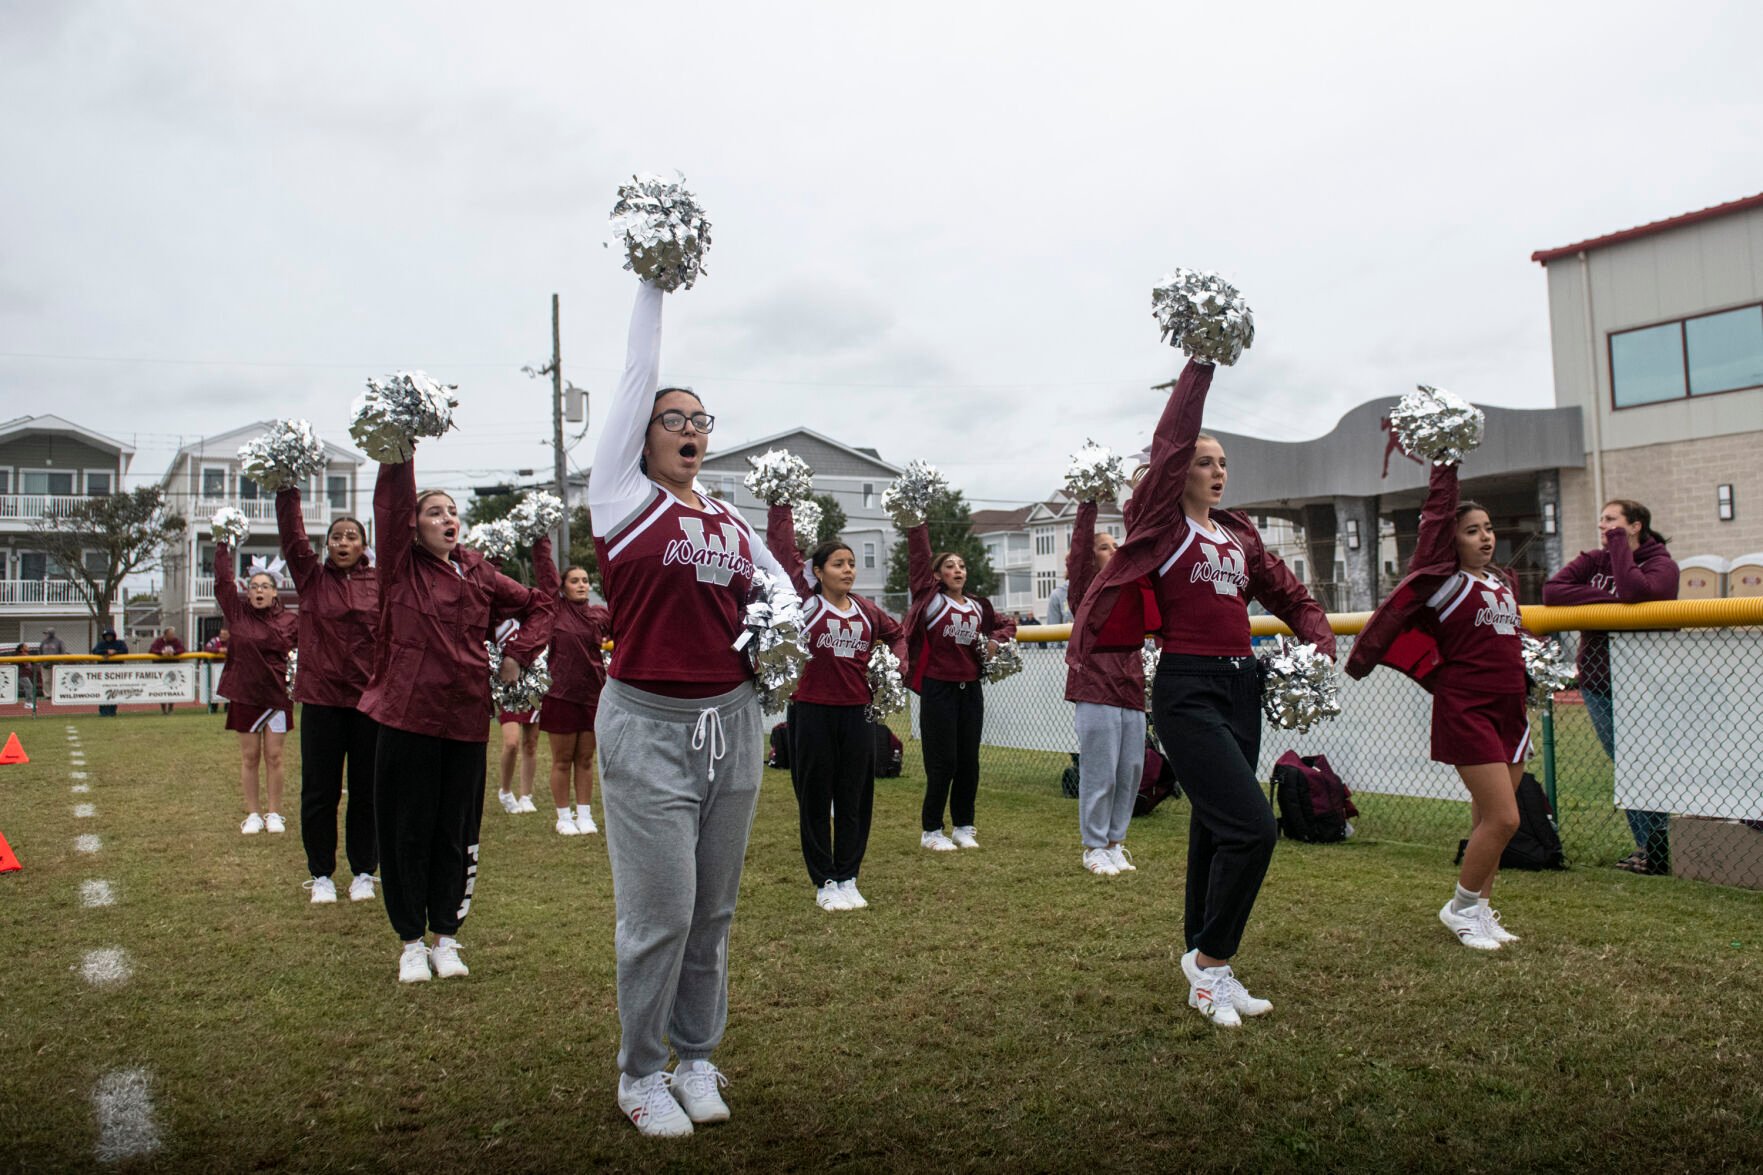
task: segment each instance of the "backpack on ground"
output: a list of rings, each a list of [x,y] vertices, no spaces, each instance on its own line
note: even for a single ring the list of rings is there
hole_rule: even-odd
[[[1288,751],[1277,760],[1272,775],[1272,787],[1281,830],[1287,838],[1310,843],[1332,843],[1342,841],[1352,834],[1350,820],[1359,816],[1349,790],[1322,755],[1300,757],[1295,751]]]
[[[874,745],[874,773],[877,777],[888,778],[901,776],[903,768],[903,746],[900,739],[884,723],[872,722]]]
[[[1069,799],[1077,799],[1080,794],[1080,771],[1079,764],[1080,758],[1078,752],[1070,752],[1070,764],[1063,769],[1060,781],[1062,794]]]
[[[1180,798],[1181,790],[1174,769],[1155,747],[1146,745],[1143,771],[1137,795],[1134,802],[1133,817],[1147,816],[1164,800],[1173,797]]]
[[[1519,827],[1502,853],[1500,868],[1536,871],[1566,869],[1567,864],[1554,815],[1542,786],[1528,771],[1523,776],[1516,793],[1519,815]],[[1467,845],[1467,839],[1460,841],[1455,863],[1461,864]]]
[[[786,770],[790,768],[791,761],[788,726],[787,721],[776,724],[770,731],[770,750],[767,765],[773,768]]]

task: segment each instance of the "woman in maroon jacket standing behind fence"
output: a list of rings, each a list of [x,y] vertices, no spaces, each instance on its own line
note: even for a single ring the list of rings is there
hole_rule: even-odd
[[[152,643],[148,651],[151,655],[172,658],[182,657],[187,650],[173,628],[167,627]],[[170,715],[176,707],[171,703],[160,703],[161,715]]]
[[[1180,962],[1190,985],[1189,1003],[1219,1027],[1238,1027],[1243,1015],[1264,1015],[1273,1005],[1248,993],[1230,967],[1277,843],[1277,825],[1257,778],[1261,725],[1261,669],[1252,655],[1248,603],[1254,598],[1330,658],[1336,647],[1325,613],[1278,558],[1268,552],[1248,516],[1219,508],[1228,476],[1226,455],[1217,440],[1199,432],[1214,366],[1193,359],[1185,366],[1154,433],[1148,469],[1134,491],[1126,541],[1101,569],[1078,610],[1066,662],[1080,668],[1099,652],[1140,649],[1145,631],[1156,629],[1163,649],[1153,685],[1153,718],[1159,738],[1191,804],[1185,922],[1187,951]]]
[[[375,762],[375,810],[385,906],[403,945],[398,978],[404,983],[467,975],[455,936],[469,910],[475,882],[485,779],[489,691],[486,635],[505,618],[519,619],[521,628],[504,651],[502,679],[511,683],[551,637],[552,600],[494,571],[479,552],[457,545],[461,528],[455,501],[443,490],[417,492],[413,464],[381,463],[374,494],[380,593],[379,644],[359,709],[379,725]],[[436,935],[432,950],[425,946],[424,933]]]
[[[239,734],[242,788],[247,815],[240,833],[285,832],[285,823],[279,811],[283,788],[282,752],[286,734],[294,725],[286,681],[287,658],[297,639],[297,621],[280,602],[277,579],[265,570],[253,571],[242,596],[237,586],[233,551],[228,543],[218,542],[215,549],[215,597],[232,636],[217,691],[229,701],[225,728]],[[268,802],[268,812],[260,812],[259,762]]]
[[[301,834],[311,880],[306,883],[313,903],[334,903],[338,815],[347,765],[349,802],[345,819],[346,854],[353,878],[348,891],[352,901],[372,900],[378,860],[373,801],[373,769],[378,726],[358,708],[372,667],[379,604],[377,573],[366,554],[364,526],[354,517],[336,517],[326,533],[326,556],[321,562],[307,538],[299,489],[287,487],[276,494],[276,511],[282,549],[298,593],[299,661],[293,696],[301,705]]]
[[[548,662],[552,683],[539,714],[539,729],[547,735],[551,749],[550,789],[556,810],[557,830],[565,835],[566,825],[582,836],[599,832],[591,812],[597,742],[593,728],[606,675],[602,644],[611,627],[609,609],[590,603],[590,577],[584,568],[572,565],[559,577],[548,536],[538,540],[532,551],[536,589],[555,598],[555,613]]]

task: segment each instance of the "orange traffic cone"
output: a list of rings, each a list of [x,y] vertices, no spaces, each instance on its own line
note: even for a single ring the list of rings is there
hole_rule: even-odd
[[[0,764],[22,764],[30,761],[23,749],[15,732],[10,732],[3,749],[0,749]]]
[[[0,873],[20,870],[22,865],[4,837],[0,834]]]

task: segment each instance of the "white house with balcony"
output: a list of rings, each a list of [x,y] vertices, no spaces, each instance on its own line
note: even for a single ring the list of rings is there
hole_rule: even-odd
[[[999,579],[999,588],[989,597],[995,609],[1015,615],[1034,611],[1035,602],[1033,580],[1033,558],[1027,519],[1038,503],[1005,510],[991,509],[971,511],[971,532],[985,548],[990,562]]]
[[[1066,564],[1079,503],[1056,490],[1048,499],[1030,506],[1024,521],[1032,543],[1031,569],[1033,589],[1032,612],[1041,622],[1046,623],[1051,595],[1055,589],[1066,581]],[[1120,506],[1112,501],[1099,503],[1097,527],[1119,540],[1124,538],[1124,522]]]
[[[240,573],[256,558],[268,562],[280,554],[274,494],[260,487],[241,471],[238,448],[267,430],[272,421],[261,421],[196,441],[181,448],[161,480],[170,508],[190,521],[182,540],[166,551],[161,609],[164,621],[184,632],[193,648],[219,631],[221,620],[214,593],[214,556],[210,520],[221,507],[237,507],[251,523],[251,535],[235,555]],[[371,536],[371,518],[360,509],[363,456],[327,441],[328,467],[301,487],[304,522],[314,548],[321,551],[331,522],[338,517],[357,517]],[[283,595],[290,607],[296,603],[290,591]]]
[[[88,497],[121,492],[134,447],[54,415],[24,416],[0,423],[0,646],[9,651],[21,641],[36,644],[51,627],[71,651],[88,651],[102,626],[93,623],[84,595],[65,569],[31,543],[30,531],[35,520],[67,511]],[[119,592],[108,626],[122,630],[123,603]]]

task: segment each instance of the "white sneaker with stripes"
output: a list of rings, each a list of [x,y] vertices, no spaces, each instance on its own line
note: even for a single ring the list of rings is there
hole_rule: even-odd
[[[1501,942],[1487,933],[1486,924],[1479,905],[1464,913],[1455,912],[1452,901],[1447,901],[1439,913],[1440,921],[1456,935],[1461,944],[1472,949],[1491,951],[1500,949]]]

